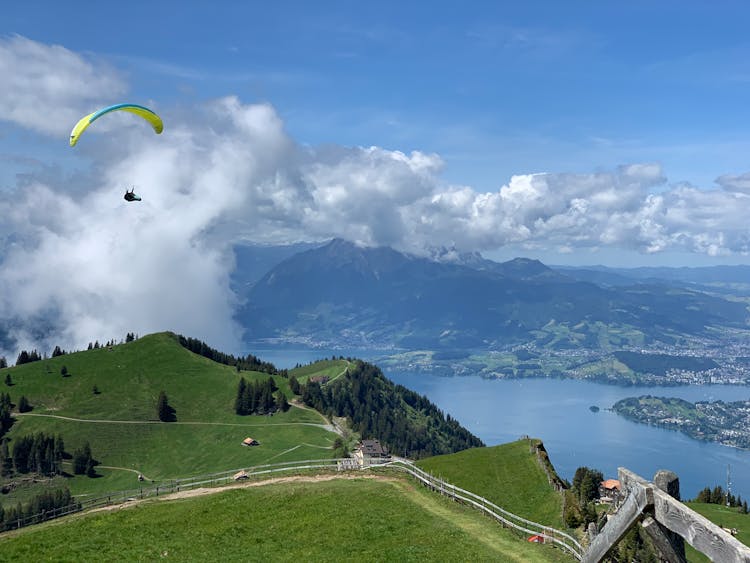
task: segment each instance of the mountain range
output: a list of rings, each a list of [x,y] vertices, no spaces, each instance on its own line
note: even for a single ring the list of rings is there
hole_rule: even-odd
[[[246,330],[247,342],[267,340],[335,346],[414,349],[491,348],[548,339],[551,327],[574,327],[585,334],[584,341],[575,344],[593,347],[641,343],[674,343],[686,338],[708,338],[717,331],[749,328],[747,304],[739,297],[729,299],[720,294],[735,282],[750,282],[750,268],[736,267],[708,274],[700,269],[686,269],[682,278],[671,269],[618,270],[603,268],[551,268],[536,260],[520,258],[500,263],[485,259],[476,253],[461,255],[443,252],[428,258],[405,254],[388,247],[364,247],[337,238],[326,244],[286,256],[254,283],[248,285],[237,318]],[[611,342],[602,341],[602,333],[621,335]],[[707,286],[726,279],[721,288]],[[241,270],[234,277],[242,279]]]

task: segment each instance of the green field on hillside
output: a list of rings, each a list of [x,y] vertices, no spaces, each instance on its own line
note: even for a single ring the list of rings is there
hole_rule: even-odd
[[[740,514],[736,508],[730,508],[723,505],[715,504],[691,502],[687,502],[685,505],[707,518],[715,524],[722,527],[731,529],[736,527],[737,531],[736,539],[746,545],[750,546],[750,514]],[[694,549],[686,542],[686,553],[690,562],[709,562],[708,558]]]
[[[34,408],[30,413],[16,414],[16,421],[7,436],[10,440],[37,432],[62,435],[67,453],[72,453],[88,441],[95,459],[99,462],[96,479],[78,475],[66,481],[74,495],[89,495],[139,487],[138,472],[155,483],[271,462],[332,457],[331,447],[336,436],[319,413],[312,410],[296,408],[266,416],[239,416],[233,412],[239,379],[264,380],[273,377],[277,385],[288,397],[292,397],[287,378],[255,372],[241,372],[193,353],[182,347],[172,333],[158,333],[124,344],[70,354],[0,370],[0,378],[10,373],[13,385],[5,388],[15,404],[24,395]],[[176,422],[164,423],[157,420],[156,399],[162,390],[166,392],[170,405],[176,410]],[[323,374],[345,370],[346,361],[323,362],[319,368]],[[0,496],[2,505],[14,504],[20,499],[13,492]],[[248,436],[258,440],[259,446],[245,447],[240,444]],[[304,368],[306,377],[317,372],[314,365]],[[68,377],[60,375],[63,365],[67,368]],[[100,393],[92,392],[95,385]],[[65,468],[72,473],[68,463]]]
[[[573,561],[565,553],[549,546],[529,543],[477,512],[447,500],[405,479],[374,480],[359,477],[354,479],[276,484],[232,490],[190,499],[152,501],[128,508],[87,514],[7,533],[0,537],[0,561],[49,560],[91,561],[95,560],[126,561],[169,559],[181,561],[239,561],[258,560],[340,561],[353,559],[368,561]]]
[[[437,456],[421,460],[416,464],[434,476],[442,478],[449,482],[486,498],[502,508],[533,521],[560,529],[564,528],[562,520],[562,498],[549,483],[546,475],[537,461],[535,454],[530,451],[529,440],[520,440],[515,442],[487,448],[475,448],[448,455]]]

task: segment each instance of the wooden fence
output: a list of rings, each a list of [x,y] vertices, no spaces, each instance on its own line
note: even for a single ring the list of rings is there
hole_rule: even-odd
[[[155,497],[190,489],[226,485],[235,481],[234,476],[241,472],[249,477],[253,477],[284,472],[313,470],[322,471],[349,471],[353,469],[350,458],[343,459],[309,460],[260,465],[249,468],[232,470],[162,483],[158,486],[121,491],[94,498],[79,501],[75,504],[58,510],[20,518],[12,523],[12,528],[16,529],[73,513],[96,508],[120,504],[150,497]],[[380,468],[389,468],[406,472],[427,487],[456,501],[473,507],[492,517],[502,525],[519,531],[525,534],[542,536],[544,540],[565,550],[579,561],[584,550],[576,539],[564,532],[526,519],[501,508],[487,499],[431,475],[404,458],[391,458],[380,463],[374,462],[363,467],[358,465],[356,470],[376,470]]]
[[[524,534],[542,536],[545,542],[557,546],[584,563],[595,563],[603,560],[631,527],[639,523],[649,536],[665,561],[680,563],[685,561],[684,540],[714,561],[725,563],[750,563],[750,549],[721,528],[679,502],[679,482],[672,472],[659,472],[651,483],[623,467],[618,470],[623,496],[617,509],[600,532],[591,531],[591,540],[587,548],[566,532],[525,519],[502,508],[485,498],[429,474],[407,459],[393,458],[382,463],[375,463],[358,469],[371,470],[389,468],[405,472],[429,488],[458,502],[473,507],[498,521],[502,526],[514,529]],[[347,471],[353,469],[348,459],[325,459],[275,463],[176,480],[156,486],[117,492],[91,499],[80,500],[74,505],[13,521],[13,528],[19,528],[75,512],[202,487],[225,485],[235,481],[234,476],[242,470],[249,477],[296,471]]]
[[[659,471],[651,483],[625,468],[618,468],[618,474],[624,496],[615,514],[611,516],[599,534],[592,530],[592,540],[582,559],[584,563],[601,562],[617,544],[631,527],[639,523],[650,538],[663,560],[673,563],[686,562],[684,540],[714,561],[724,563],[750,563],[750,549],[721,528],[679,501],[679,480],[673,472]]]

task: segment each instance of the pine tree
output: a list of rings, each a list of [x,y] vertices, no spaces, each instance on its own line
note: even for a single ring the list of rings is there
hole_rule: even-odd
[[[18,407],[19,413],[23,413],[28,412],[32,410],[32,406],[30,404],[28,400],[25,396],[21,396],[19,400]]]
[[[158,398],[157,403],[157,413],[159,420],[163,422],[167,422],[174,421],[174,410],[169,405],[167,396],[165,392],[161,391]]]
[[[8,443],[7,439],[3,439],[0,448],[0,475],[6,477],[12,475],[13,471],[13,463],[8,447],[7,443]]]
[[[278,395],[278,400],[277,405],[279,409],[283,412],[287,412],[289,410],[290,406],[285,394],[283,392],[279,392]]]
[[[5,379],[5,385],[8,386],[12,386],[12,379],[10,373],[7,373]]]
[[[245,409],[245,396],[247,387],[247,383],[244,377],[241,377],[239,382],[238,387],[235,403],[235,410],[236,414],[240,415],[244,415],[248,414]]]
[[[7,368],[7,359],[4,357],[6,356],[0,356],[0,369]]]
[[[289,379],[289,385],[291,390],[295,395],[299,395],[300,393],[300,385],[296,377],[292,375]]]

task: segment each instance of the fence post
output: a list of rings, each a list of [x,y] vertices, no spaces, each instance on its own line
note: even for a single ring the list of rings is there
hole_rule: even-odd
[[[643,529],[647,532],[657,546],[670,561],[674,561],[682,562],[686,561],[684,539],[678,534],[670,530],[655,520],[644,521]],[[655,486],[677,500],[680,501],[680,491],[679,478],[674,472],[666,470],[659,470],[655,475],[653,481]]]

